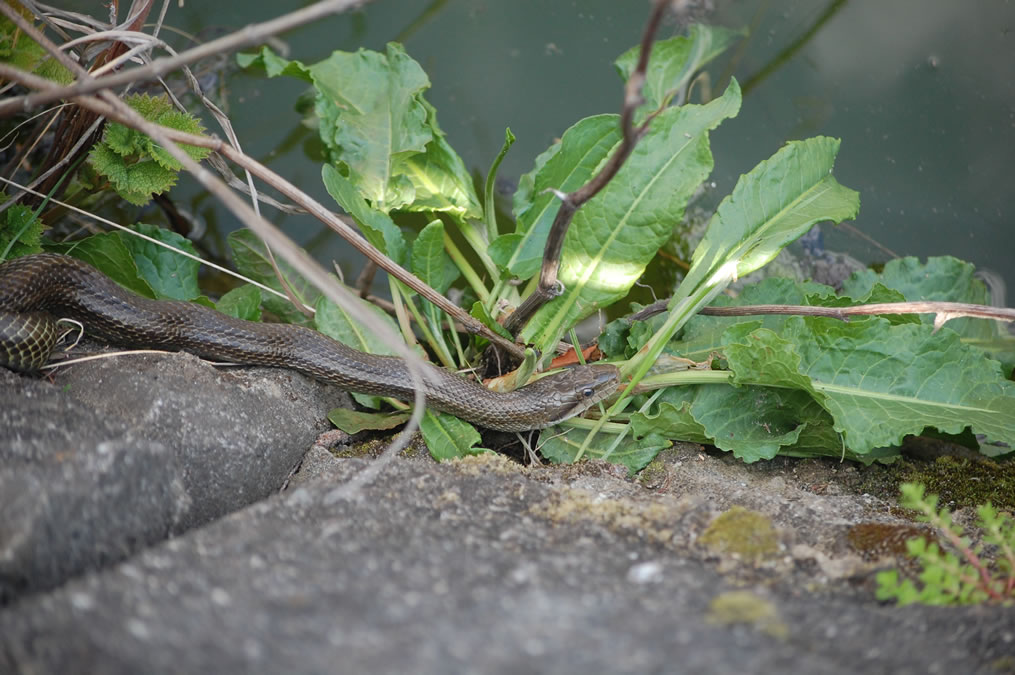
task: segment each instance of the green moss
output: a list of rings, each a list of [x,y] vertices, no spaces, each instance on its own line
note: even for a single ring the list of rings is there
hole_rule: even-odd
[[[668,477],[668,472],[666,464],[657,457],[637,474],[637,480],[645,487],[649,489],[656,489],[663,485]]]
[[[721,594],[715,597],[710,604],[706,621],[711,624],[725,626],[736,624],[747,624],[764,633],[781,640],[788,637],[789,629],[782,620],[774,604],[748,591],[733,591]]]
[[[928,493],[939,495],[942,503],[951,505],[955,508],[972,507],[990,502],[1000,510],[1012,510],[1015,506],[1015,462],[998,463],[988,459],[969,459],[943,455],[931,463],[914,464],[908,462],[899,481],[923,483]]]
[[[933,461],[906,460],[890,466],[873,466],[865,468],[853,489],[862,493],[867,493],[882,499],[893,500],[897,498],[899,485],[904,482],[918,482],[926,485],[928,492],[940,495],[943,503],[951,505],[955,508],[974,507],[989,501],[1002,510],[1015,510],[1015,462],[996,462],[986,458],[967,458],[945,455]]]
[[[769,518],[761,513],[735,506],[716,518],[702,534],[699,541],[713,552],[723,554],[735,554],[754,560],[772,556],[778,552],[779,547],[778,536]]]

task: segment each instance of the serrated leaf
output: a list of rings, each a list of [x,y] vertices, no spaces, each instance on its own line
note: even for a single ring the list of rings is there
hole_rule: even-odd
[[[181,165],[162,148],[154,143],[147,135],[111,121],[107,126],[102,141],[94,146],[89,156],[89,162],[97,172],[107,177],[121,196],[132,204],[143,205],[150,201],[152,194],[161,194],[174,185]],[[197,135],[203,135],[204,130],[199,120],[188,113],[176,111],[166,96],[153,97],[146,95],[136,95],[125,99],[128,104],[145,119],[165,127]],[[200,161],[210,153],[209,149],[181,144],[182,149],[193,159]]]
[[[238,272],[282,293],[283,289],[267,256],[267,251],[263,242],[250,230],[242,229],[230,233],[227,240],[232,253],[232,260]],[[307,306],[314,306],[320,296],[320,292],[282,259],[276,255],[276,261],[291,291]],[[292,305],[288,299],[265,293],[263,299],[264,308],[287,323],[308,324],[310,321],[304,313]]]
[[[541,307],[521,333],[524,341],[533,343],[544,353],[577,321],[624,296],[671,233],[673,221],[680,218],[689,198],[712,169],[712,158],[708,141],[708,132],[740,109],[740,89],[734,80],[723,96],[703,106],[690,105],[664,110],[653,122],[649,131],[635,148],[625,164],[609,184],[577,212],[565,238],[558,277],[566,289],[564,294]]]
[[[10,259],[42,251],[41,238],[43,227],[42,223],[37,219],[33,210],[21,204],[14,204],[8,206],[0,216],[0,260]],[[7,195],[0,191],[0,202],[7,202]]]
[[[123,241],[132,254],[139,273],[155,292],[157,299],[193,300],[201,295],[198,283],[199,262],[138,237],[124,236]],[[141,233],[192,254],[196,255],[197,251],[192,243],[181,235],[156,226],[139,223],[132,228]]]
[[[397,263],[401,264],[404,260],[406,245],[401,231],[388,215],[371,207],[363,198],[351,181],[342,176],[333,166],[327,164],[322,167],[322,179],[327,190],[339,205],[356,220],[367,240]]]
[[[611,462],[625,466],[632,475],[649,464],[660,451],[673,445],[670,441],[661,436],[652,434],[639,439],[624,438],[616,448],[611,447],[616,438],[608,434],[598,434],[585,452],[588,456],[598,459],[607,459]],[[544,432],[540,437],[539,451],[548,460],[555,463],[573,463],[589,431],[572,427],[562,434],[559,428],[555,427],[548,433]]]
[[[428,410],[425,413],[420,425],[421,433],[432,456],[439,461],[487,452],[487,450],[476,446],[481,441],[481,437],[477,430],[469,423],[450,415]]]
[[[215,305],[218,311],[233,317],[251,321],[261,321],[261,292],[259,288],[250,284],[244,284],[225,293]]]
[[[455,280],[461,275],[458,268],[445,251],[444,246],[444,229],[443,222],[439,220],[434,220],[424,227],[420,232],[412,246],[411,265],[411,270],[414,274],[440,294],[444,294]]]

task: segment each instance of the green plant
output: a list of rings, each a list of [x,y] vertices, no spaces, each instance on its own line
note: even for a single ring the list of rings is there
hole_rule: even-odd
[[[860,206],[857,193],[839,184],[831,174],[840,141],[820,137],[791,142],[746,174],[718,208],[665,315],[649,320],[611,323],[600,342],[603,349],[633,381],[658,390],[651,398],[622,395],[598,424],[576,419],[565,432],[546,433],[540,451],[554,461],[571,461],[586,456],[608,459],[638,471],[674,438],[713,444],[747,461],[786,455],[847,457],[866,461],[894,457],[904,436],[932,427],[955,434],[968,427],[995,440],[1015,443],[1015,391],[998,364],[965,340],[997,335],[995,327],[962,319],[940,330],[918,317],[869,317],[848,322],[812,317],[728,319],[696,316],[708,304],[790,303],[832,307],[861,303],[927,299],[985,302],[984,289],[967,264],[943,257],[921,265],[911,258],[850,280],[841,294],[818,284],[773,279],[744,291],[737,302],[720,295],[732,281],[760,268],[819,221],[852,219]],[[481,201],[461,161],[438,126],[436,112],[424,97],[429,82],[421,67],[395,43],[384,51],[337,52],[314,65],[283,59],[269,49],[240,57],[241,65],[307,81],[325,154],[322,176],[329,193],[355,219],[370,242],[443,293],[461,274],[466,305],[474,316],[496,330],[501,306],[516,307],[535,291],[547,237],[564,193],[575,191],[595,177],[622,143],[621,116],[607,113],[580,120],[536,160],[514,195],[514,224],[497,223],[489,188]],[[695,25],[687,35],[654,44],[636,120],[655,114],[646,133],[612,181],[576,212],[563,243],[559,274],[565,292],[538,309],[516,336],[539,351],[543,367],[575,322],[626,297],[659,249],[669,240],[694,192],[713,168],[708,134],[740,109],[740,90],[735,80],[719,97],[701,104],[669,105],[674,96],[683,101],[690,75],[739,38],[738,32]],[[447,367],[467,367],[484,344],[479,341],[463,344],[438,312],[393,281],[392,297],[417,323],[433,354]],[[720,365],[716,370],[665,369],[668,354]],[[634,47],[616,60],[622,79],[631,75],[640,50]],[[320,316],[316,327],[339,338],[350,330],[328,326]],[[486,178],[491,186],[499,157]],[[514,139],[508,130],[502,155]]]
[[[108,123],[102,141],[95,145],[88,160],[96,172],[107,178],[119,195],[132,204],[145,205],[154,194],[161,194],[174,185],[181,165],[147,135],[117,123]],[[166,95],[153,97],[144,94],[128,97],[125,102],[147,120],[172,129],[198,135],[203,134],[203,127],[197,117],[175,109]],[[203,160],[211,152],[205,148],[183,145],[184,150],[195,160]]]
[[[947,551],[921,537],[912,538],[906,542],[908,554],[915,559],[920,569],[917,580],[902,578],[898,570],[885,570],[877,575],[877,598],[883,600],[895,600],[899,604],[957,605],[987,602],[1015,603],[1015,522],[1009,514],[998,512],[989,502],[977,508],[978,527],[981,531],[982,543],[974,546],[969,537],[963,535],[963,528],[955,523],[947,507],[938,508],[938,496],[925,494],[925,486],[917,483],[905,483],[900,486],[902,506],[919,512],[918,519],[935,527],[955,552]]]

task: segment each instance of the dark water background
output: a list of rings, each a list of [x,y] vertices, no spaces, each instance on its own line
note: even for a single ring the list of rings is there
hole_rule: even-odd
[[[877,242],[877,246],[850,232],[826,228],[826,247],[851,253],[866,262],[884,261],[892,254],[921,256],[951,254],[1000,273],[1015,290],[1015,271],[1011,262],[1015,209],[1015,4],[1007,0],[960,2],[953,0],[718,0],[710,22],[731,27],[751,26],[751,38],[709,69],[713,86],[730,72],[745,89],[740,117],[727,121],[711,135],[716,165],[704,206],[713,206],[730,191],[738,176],[775,152],[785,140],[823,134],[843,139],[835,173],[840,182],[861,192],[862,207],[854,227]],[[377,0],[361,12],[322,21],[283,36],[292,57],[311,63],[335,50],[382,49],[386,41],[398,40],[425,69],[433,85],[427,97],[438,109],[440,124],[470,169],[485,173],[509,126],[519,139],[501,167],[501,175],[512,179],[531,168],[533,158],[580,117],[619,110],[622,90],[611,61],[638,41],[649,5],[644,0]],[[292,103],[305,87],[297,82],[238,74],[226,78],[229,109],[246,150],[330,205],[331,201],[321,186],[313,133],[302,128]],[[206,38],[283,13],[286,3],[223,0],[172,5],[166,23]],[[269,210],[265,213],[323,259],[337,258],[354,273],[359,264],[344,244],[307,217],[284,217]],[[233,218],[183,180],[181,197],[216,228],[232,229]],[[671,36],[679,27],[669,24],[660,37]]]

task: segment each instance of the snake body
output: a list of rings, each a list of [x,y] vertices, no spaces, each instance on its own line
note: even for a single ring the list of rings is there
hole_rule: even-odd
[[[202,357],[252,365],[290,368],[347,390],[411,400],[414,394],[410,372],[402,358],[363,353],[303,326],[253,322],[230,317],[207,307],[180,301],[146,299],[126,290],[87,263],[65,255],[42,253],[0,263],[0,365],[19,371],[35,371],[47,362],[57,340],[57,317],[81,321],[88,336],[98,336],[114,344],[187,351]],[[618,368],[605,363],[569,368],[509,393],[495,392],[444,369],[426,364],[423,387],[427,405],[489,428],[512,431],[542,428],[581,413],[614,392],[618,384]]]

